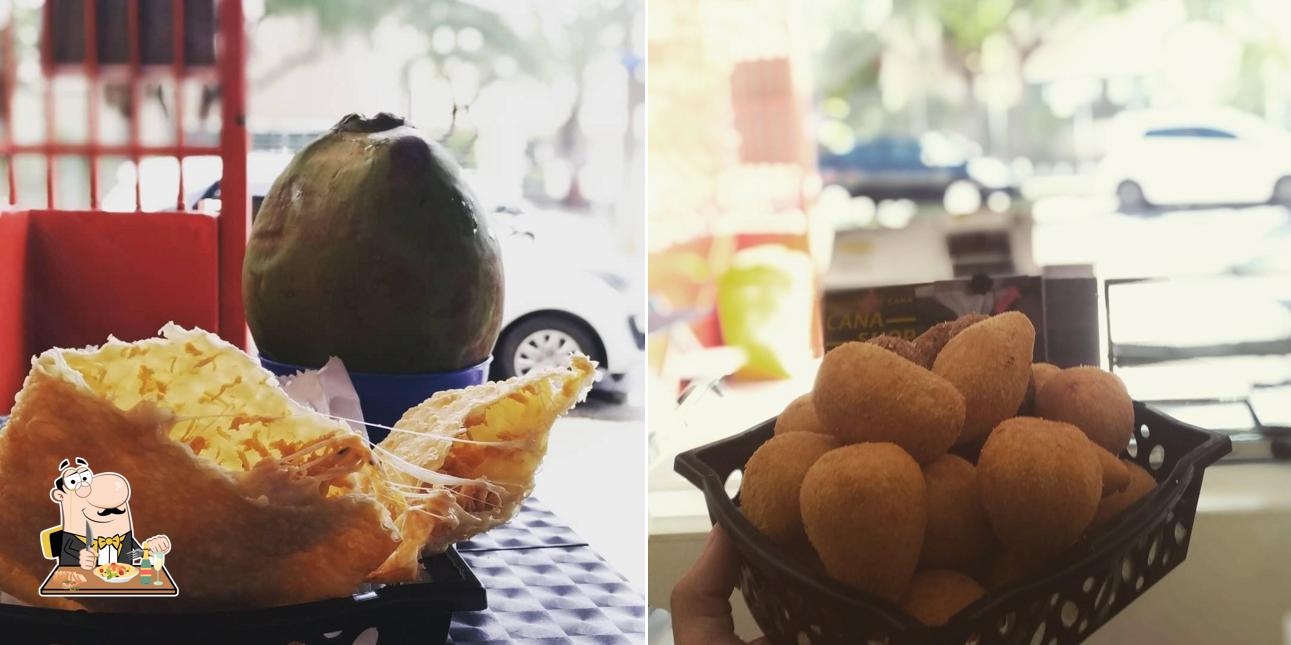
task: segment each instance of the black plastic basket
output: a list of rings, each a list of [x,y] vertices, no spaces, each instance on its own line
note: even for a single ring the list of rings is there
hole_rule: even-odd
[[[252,610],[194,613],[118,613],[73,611],[0,604],[0,643],[80,645],[111,643],[133,644],[144,643],[211,643],[247,645],[286,645],[293,642],[309,645],[350,645],[365,629],[376,628],[379,644],[442,643],[447,639],[450,622],[454,611],[478,611],[486,608],[485,589],[454,549],[423,561],[425,581],[386,586],[348,597],[288,606]]]
[[[1037,577],[989,594],[938,628],[924,627],[887,599],[847,587],[777,547],[747,521],[726,492],[724,482],[743,467],[754,451],[773,435],[774,418],[744,433],[677,455],[675,469],[704,492],[711,519],[728,531],[740,558],[739,584],[751,613],[771,642],[811,645],[868,643],[890,645],[922,643],[979,645],[1023,643],[1073,644],[1084,640],[1184,560],[1189,545],[1204,469],[1232,450],[1230,438],[1182,423],[1135,401],[1136,429],[1126,456],[1152,473],[1159,485],[1106,526],[1081,540]]]
[[[293,642],[305,645],[348,645],[369,627],[377,630],[379,644],[445,643],[453,612],[486,610],[486,592],[476,576],[453,548],[442,554],[422,559],[422,579],[416,582],[384,586],[348,597],[287,606],[250,610],[186,613],[126,613],[71,611],[0,604],[0,643],[79,645],[159,643],[265,645],[285,645]],[[0,430],[9,417],[0,416]]]

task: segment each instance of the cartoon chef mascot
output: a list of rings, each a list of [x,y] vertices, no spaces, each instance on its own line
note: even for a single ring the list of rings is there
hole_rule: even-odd
[[[131,491],[128,481],[118,473],[93,473],[84,459],[77,457],[74,464],[65,459],[60,463],[59,474],[50,493],[51,499],[61,507],[62,527],[62,543],[57,556],[60,566],[78,565],[87,570],[97,566],[116,562],[130,565],[130,552],[139,548],[166,555],[171,550],[171,542],[166,535],[157,535],[138,543],[134,537],[129,502]]]

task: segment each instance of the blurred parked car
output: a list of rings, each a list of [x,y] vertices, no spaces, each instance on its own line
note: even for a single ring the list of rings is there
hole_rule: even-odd
[[[1291,135],[1251,115],[1234,111],[1191,113],[1153,111],[1129,114],[1120,118],[1114,128],[1117,132],[1098,168],[1098,181],[1104,192],[1114,192],[1123,209],[1131,211],[1157,205],[1194,205],[1279,203],[1291,205]]]
[[[949,188],[956,183],[965,183],[977,187],[984,201],[993,192],[1004,192],[1012,196],[1017,194],[1017,178],[1008,165],[997,159],[982,156],[975,145],[961,138],[932,133],[919,138],[900,136],[885,136],[856,143],[847,153],[837,154],[822,150],[817,160],[823,183],[843,186],[854,196],[867,196],[875,200],[894,199],[941,200]]]
[[[141,160],[140,165],[139,199],[142,212],[174,211],[179,178],[177,159],[168,157],[152,157]],[[222,160],[215,156],[195,156],[184,159],[184,202],[196,210],[203,199],[219,199],[219,180],[222,175]],[[257,210],[274,179],[283,171],[292,158],[291,154],[284,152],[266,152],[258,151],[248,154],[248,190],[252,197],[253,211]],[[109,212],[135,212],[136,171],[134,164],[127,162],[119,166],[114,183],[101,200],[102,208]]]
[[[609,239],[610,231],[596,233],[597,222],[581,215],[539,210],[526,203],[502,203],[490,201],[487,194],[480,194],[481,205],[500,244],[504,267],[505,290],[502,331],[494,351],[491,377],[500,379],[559,364],[567,354],[580,351],[598,362],[603,374],[595,388],[609,394],[626,395],[632,386],[627,379],[644,361],[643,286],[634,279],[641,267],[609,249],[585,243],[589,239]],[[177,166],[173,160],[144,160],[141,190],[146,211],[172,209],[177,183]],[[219,159],[191,158],[185,161],[185,201],[196,211],[203,200],[220,200]],[[248,182],[253,218],[273,182],[293,156],[284,152],[251,152],[248,162]],[[133,211],[135,183],[133,165],[118,173],[117,183],[103,199],[106,209]],[[466,171],[467,184],[479,185],[480,179]]]
[[[611,230],[596,231],[599,223],[581,215],[546,211],[541,212],[526,204],[489,205],[490,224],[501,245],[505,278],[502,334],[494,350],[493,378],[505,378],[559,363],[570,352],[581,351],[600,363],[606,375],[596,386],[602,391],[626,394],[631,386],[626,379],[644,362],[645,326],[643,317],[644,287],[635,277],[642,273],[640,263],[613,253],[607,247],[587,244],[588,239],[610,239]]]

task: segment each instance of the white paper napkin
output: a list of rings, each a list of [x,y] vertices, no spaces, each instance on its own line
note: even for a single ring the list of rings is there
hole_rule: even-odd
[[[352,428],[368,441],[368,435],[358,397],[343,361],[337,357],[331,357],[323,367],[317,370],[306,370],[292,376],[278,376],[280,384],[293,400],[319,413],[346,419]]]

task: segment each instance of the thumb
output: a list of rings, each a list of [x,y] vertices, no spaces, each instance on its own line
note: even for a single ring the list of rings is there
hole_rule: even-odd
[[[743,645],[744,641],[736,637],[731,605],[729,599],[736,586],[739,574],[738,557],[728,535],[721,526],[713,527],[703,552],[691,568],[675,585],[671,597],[674,639],[678,645],[718,644],[725,645]]]

